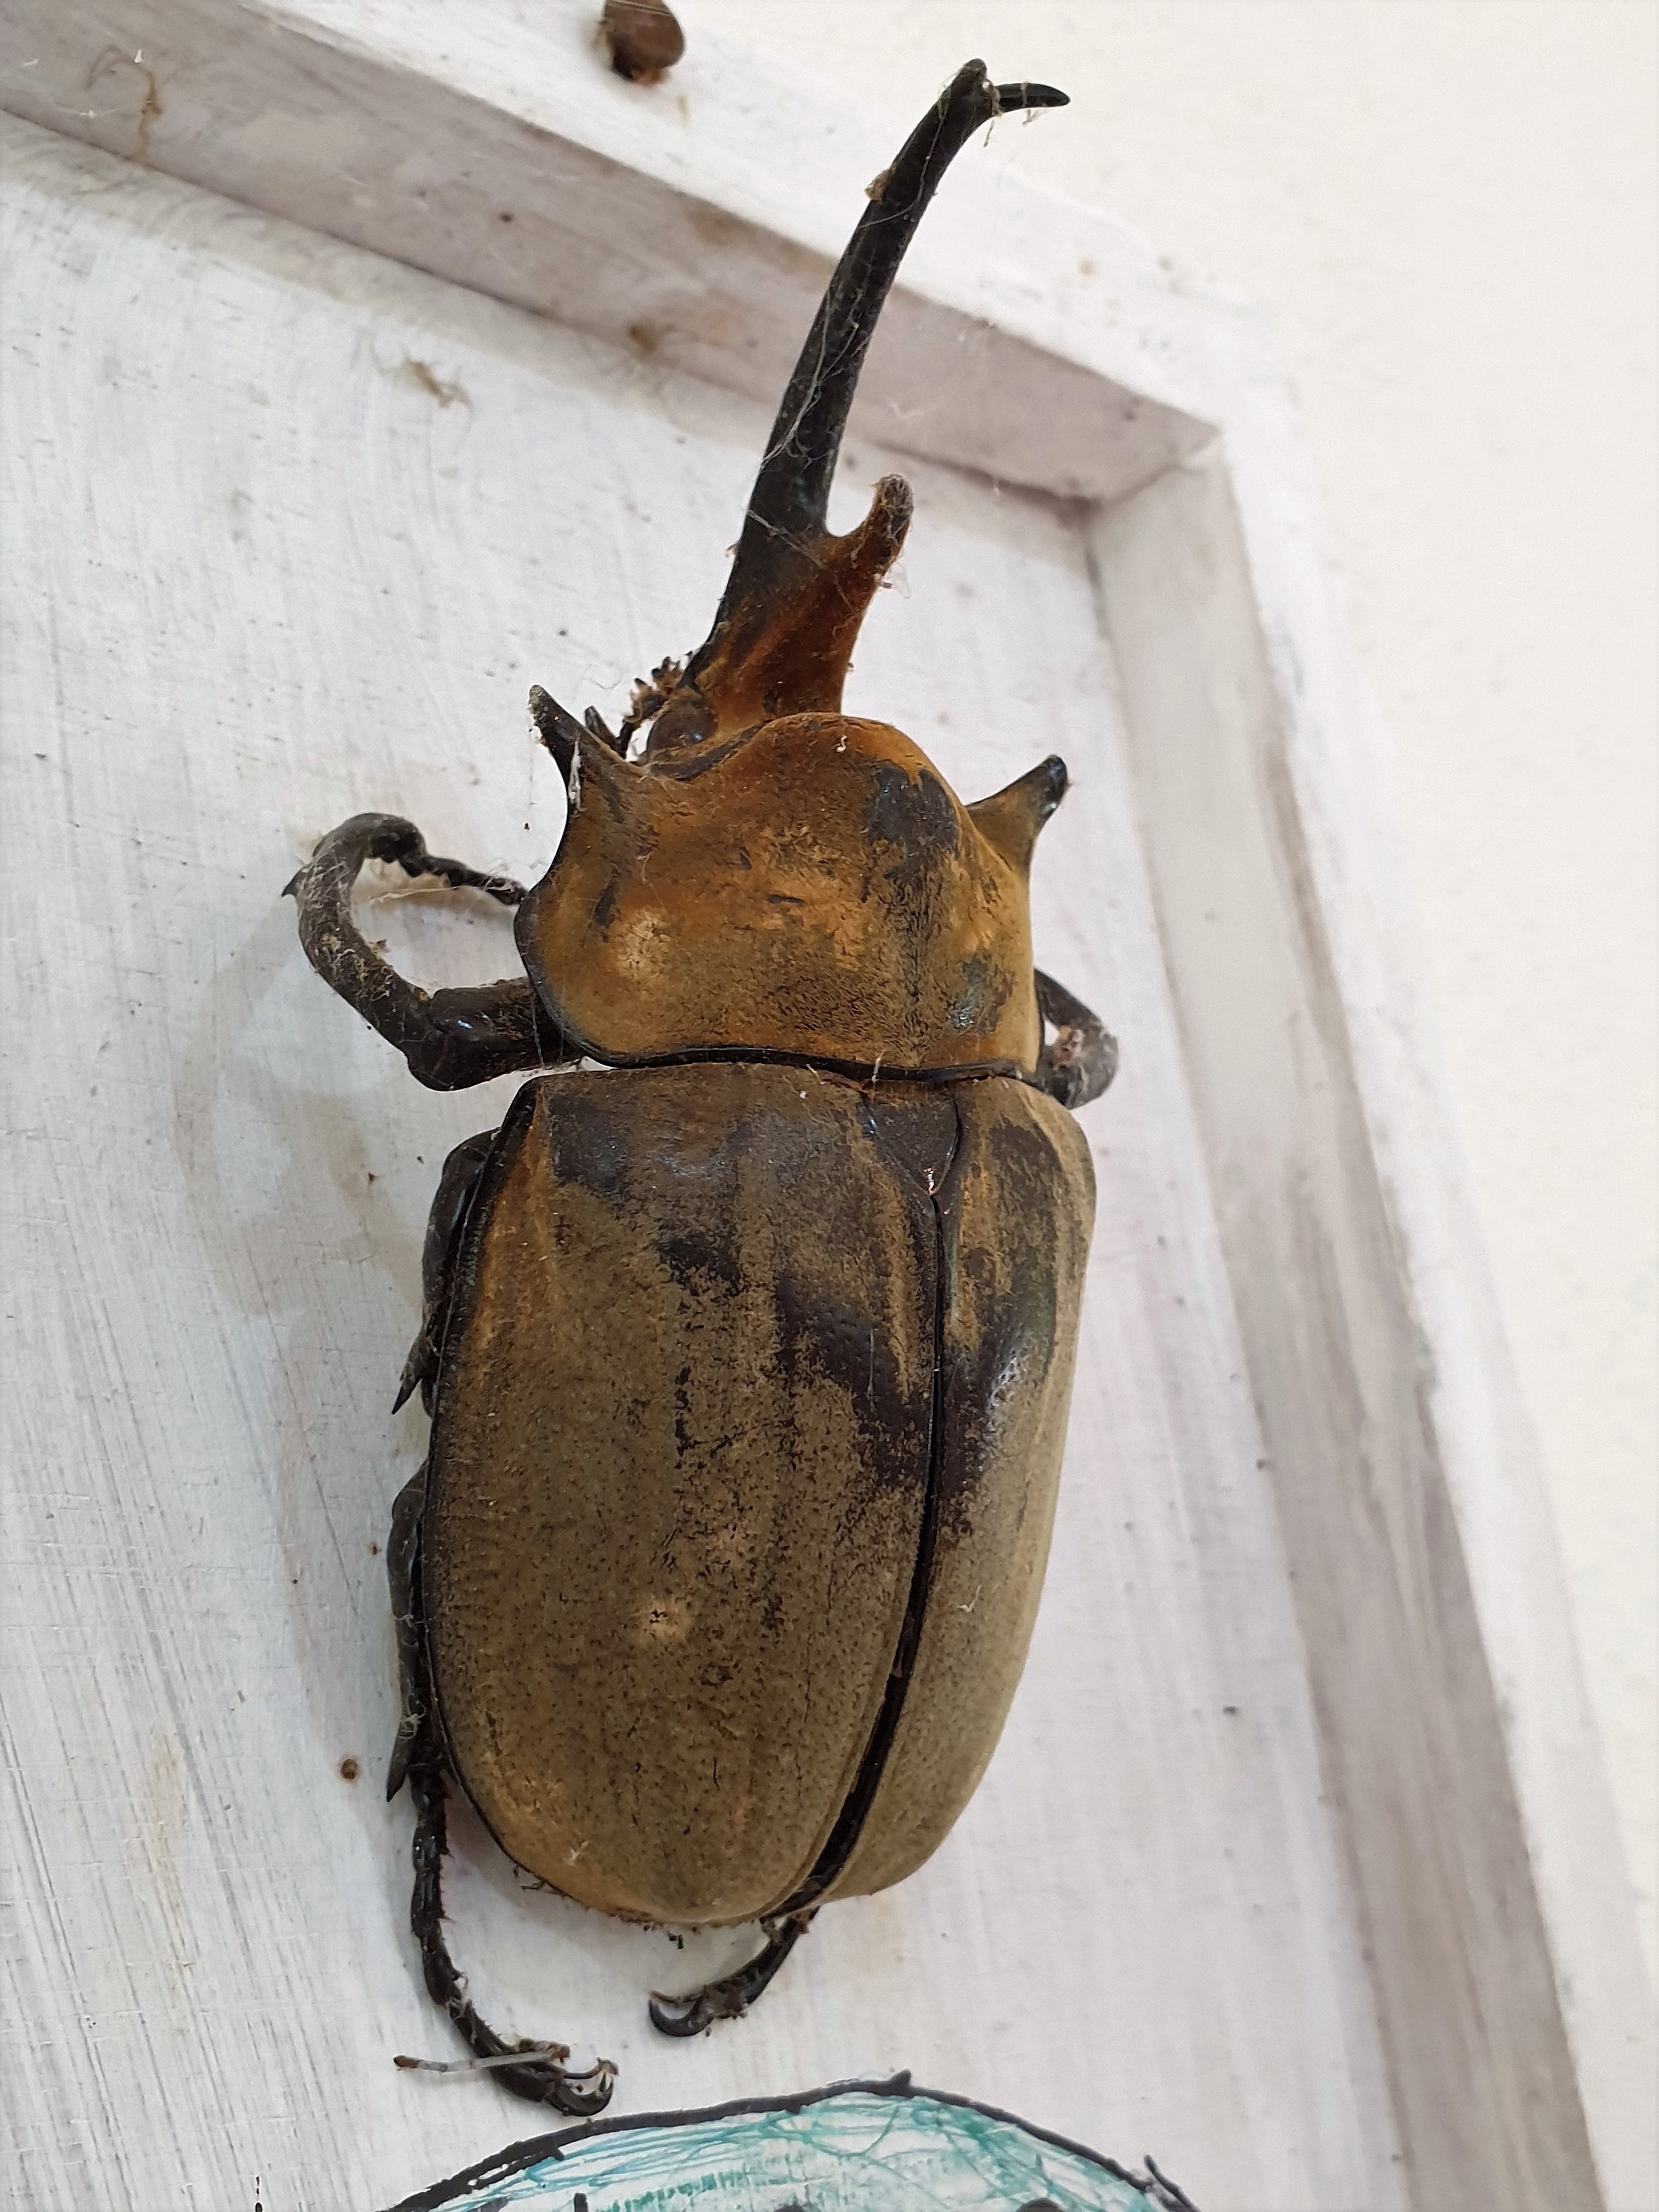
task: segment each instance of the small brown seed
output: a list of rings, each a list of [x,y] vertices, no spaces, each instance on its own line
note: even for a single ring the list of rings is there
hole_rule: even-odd
[[[355,1757],[347,1756],[339,1762],[338,1771],[342,1778],[348,1782],[355,1782],[358,1778],[361,1771],[358,1760]]]
[[[600,18],[600,34],[610,50],[613,70],[632,82],[654,82],[684,55],[684,40],[681,26],[664,0],[606,0]]]

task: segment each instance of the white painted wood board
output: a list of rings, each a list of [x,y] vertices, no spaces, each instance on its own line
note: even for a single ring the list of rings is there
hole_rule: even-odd
[[[235,2206],[381,2203],[534,2125],[490,2085],[410,2081],[391,2053],[447,2049],[404,1929],[408,1809],[379,1802],[393,1681],[379,1540],[424,1425],[386,1409],[414,1316],[422,1215],[444,1147],[497,1116],[507,1091],[434,1098],[308,972],[278,890],[316,835],[360,806],[402,807],[448,849],[530,874],[554,848],[562,801],[524,732],[527,682],[612,710],[632,675],[704,629],[766,416],[590,339],[15,124],[8,207],[13,296],[4,383],[15,570],[5,656],[14,1107],[6,1534],[17,1577],[3,1676],[18,1887],[5,2070],[26,2202],[45,2207]],[[463,1828],[449,1887],[456,1943],[487,2013],[605,2048],[635,2109],[793,2087],[902,2066],[1132,2158],[1150,2145],[1207,2208],[1403,2203],[1368,1983],[1321,1783],[1309,1686],[1154,924],[1085,548],[1074,513],[914,465],[921,513],[901,581],[872,616],[849,700],[909,727],[970,796],[1057,748],[1078,779],[1038,867],[1039,957],[1107,1013],[1127,1048],[1118,1087],[1088,1114],[1103,1194],[1055,1563],[1025,1684],[987,1784],[937,1860],[897,1893],[829,1911],[753,2020],[685,2047],[652,2036],[642,1993],[732,1954],[730,1937],[677,1950],[520,1887],[487,1844]],[[428,981],[505,973],[511,946],[493,915],[416,892],[373,907],[377,927]],[[855,441],[844,479],[867,484],[891,457]]]
[[[1245,311],[1170,283],[1147,251],[1100,219],[1019,185],[1017,135],[1000,126],[960,164],[920,234],[866,378],[863,434],[1060,495],[1121,503],[1082,522],[1126,702],[1126,800],[1140,821],[1206,1176],[1223,1225],[1254,1218],[1267,1242],[1223,1237],[1253,1401],[1274,1431],[1264,1452],[1292,1559],[1346,1522],[1344,1573],[1394,1585],[1364,1667],[1349,1665],[1342,1601],[1299,1577],[1297,1601],[1351,1905],[1384,1970],[1373,1981],[1410,2201],[1462,2206],[1494,2176],[1516,2204],[1581,2199],[1640,2212],[1659,2202],[1654,2020],[1638,1964],[1630,1890],[1571,1640],[1548,1509],[1486,1278],[1414,977],[1412,926],[1370,757],[1370,732],[1320,562],[1318,507],[1292,405],[1262,332]],[[844,179],[873,174],[893,149],[862,118],[703,35],[669,85],[648,94],[609,76],[591,46],[588,0],[477,0],[438,13],[414,0],[110,0],[72,10],[17,0],[0,35],[0,105],[624,344],[647,368],[682,368],[769,407],[820,276],[849,219]],[[1218,825],[1188,791],[1210,747],[1249,763],[1238,812],[1254,836],[1252,896],[1232,902],[1232,963],[1270,1024],[1276,983],[1289,981],[1302,1094],[1250,1036],[1236,1067],[1218,1048],[1204,877]],[[1314,1167],[1315,1226],[1347,1253],[1340,1328],[1310,1363],[1297,1336],[1310,1279],[1274,1251],[1303,1192],[1285,1164]],[[1342,1401],[1356,1348],[1395,1424],[1382,1512],[1366,1510],[1370,1415]],[[1196,716],[1174,715],[1191,662],[1212,664]],[[1368,1680],[1418,1710],[1378,1731]],[[1348,1505],[1322,1495],[1322,1425]],[[1421,1601],[1456,1601],[1422,1636]],[[1427,1923],[1408,1864],[1432,1875]],[[1225,477],[1219,500],[1184,464]],[[1364,1790],[1344,1784],[1362,1742]]]

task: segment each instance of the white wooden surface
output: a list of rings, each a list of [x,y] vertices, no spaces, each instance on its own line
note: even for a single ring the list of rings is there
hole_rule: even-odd
[[[485,2085],[411,2082],[391,2053],[448,2048],[404,1931],[409,1811],[379,1802],[392,1682],[379,1538],[424,1425],[386,1410],[414,1310],[421,1220],[444,1147],[499,1114],[505,1092],[434,1098],[306,969],[279,886],[319,830],[362,805],[406,807],[446,848],[531,873],[557,838],[558,787],[524,734],[527,682],[614,709],[631,674],[702,633],[765,421],[757,411],[491,303],[13,124],[9,513],[39,589],[15,600],[6,668],[12,840],[18,1153],[8,1531],[21,1575],[3,1688],[24,1860],[7,2063],[27,2202],[42,2207],[228,2206],[382,2203],[524,2132],[530,2116]],[[1399,2203],[1370,2003],[1322,1797],[1307,1686],[1134,838],[1082,542],[1063,513],[914,466],[921,511],[902,583],[872,619],[853,702],[909,727],[974,795],[1057,747],[1080,787],[1045,840],[1037,928],[1042,958],[1108,1012],[1127,1042],[1125,1075],[1090,1120],[1103,1194],[1061,1527],[1033,1661],[992,1776],[944,1852],[902,1891],[829,1913],[753,2021],[684,2047],[651,2034],[641,1999],[734,1948],[667,1942],[521,1891],[492,1849],[464,1829],[450,1892],[457,1943],[489,2014],[601,2045],[635,2109],[798,2087],[900,2067],[1132,2156],[1151,2144],[1208,2207]],[[506,933],[489,915],[415,895],[385,901],[376,922],[427,977],[490,976],[511,964]],[[858,486],[890,462],[866,444],[846,464]]]
[[[1115,1880],[1127,1923],[1091,1941],[1137,1945],[1131,2016],[1159,2084],[1124,2069],[1117,2027],[1057,2008],[1059,2048],[1041,2075],[1085,2073],[1097,2142],[1218,2147],[1178,2167],[1202,2203],[1395,2202],[1395,2129],[1406,2197],[1460,2205],[1498,2174],[1506,2205],[1659,2203],[1652,2130],[1653,2024],[1644,2010],[1633,1918],[1561,1602],[1547,1519],[1411,988],[1411,942],[1355,692],[1320,569],[1316,508],[1292,411],[1249,318],[1170,287],[1141,248],[1016,182],[1018,138],[1002,126],[969,152],[923,228],[873,356],[848,483],[868,482],[878,434],[916,477],[940,534],[859,656],[856,697],[936,745],[969,793],[981,715],[993,709],[1011,767],[1055,744],[1092,761],[1047,838],[1051,962],[1089,988],[1129,1045],[1132,1070],[1093,1117],[1109,1198],[1096,1269],[1115,1277],[1091,1344],[1112,1419],[1073,1486],[1109,1523],[1118,1485],[1177,1484],[1191,1513],[1154,1564],[1113,1559],[1109,1668],[1070,1667],[1054,1623],[1072,1619],[1056,1582],[1015,1729],[1101,1718],[1114,1755],[1130,1707],[1147,1768],[1115,1767],[1073,1855]],[[376,1560],[359,1561],[355,1628],[301,1597],[349,1497],[352,1539],[377,1540],[390,1484],[380,1382],[404,1334],[420,1214],[442,1144],[489,1118],[484,1103],[406,1095],[413,1087],[289,960],[287,916],[270,915],[262,861],[212,854],[276,839],[286,854],[352,805],[400,804],[453,847],[525,871],[556,833],[518,744],[525,682],[534,675],[579,706],[703,631],[754,444],[848,210],[841,184],[891,155],[856,116],[700,40],[659,96],[620,84],[594,63],[585,0],[471,0],[440,15],[410,0],[16,0],[0,48],[0,104],[504,300],[550,309],[621,352],[95,164],[66,182],[63,151],[29,150],[33,246],[14,295],[74,364],[52,357],[49,401],[25,362],[0,386],[42,520],[12,502],[39,595],[17,602],[3,705],[31,779],[41,722],[70,734],[83,856],[90,833],[144,837],[118,872],[77,858],[70,893],[86,945],[120,944],[134,973],[162,965],[134,933],[155,926],[130,870],[156,878],[157,898],[201,901],[176,923],[181,959],[217,1011],[191,1025],[176,977],[146,1079],[179,1103],[198,1212],[208,1192],[234,1234],[138,1237],[134,1274],[104,1281],[82,1335],[126,1346],[136,1389],[169,1373],[178,1291],[143,1297],[198,1251],[188,1371],[228,1370],[243,1386],[233,1419],[224,1378],[188,1413],[215,1497],[223,1461],[281,1470],[264,1541],[299,1563],[275,1576],[333,1739],[361,1735],[366,1780],[352,1794],[356,1873],[341,1880],[339,1971],[371,2015],[399,1937],[402,1827],[362,1803],[388,1675]],[[1286,1839],[1251,1848],[1256,1779],[1235,1804],[1231,1764],[1201,1790],[1193,1777],[1237,1753],[1170,1734],[1155,1774],[1139,1729],[1173,1727],[1231,1637],[1269,1669],[1296,1645],[1267,1758]],[[643,1942],[531,1899],[550,1936],[523,1966],[526,2020],[549,2019],[544,1992],[569,1978],[562,2021],[605,2023],[617,1980],[605,1945]],[[393,937],[447,981],[510,964],[486,916],[431,915],[419,896],[386,909]],[[279,2086],[301,2129],[360,2097],[242,2048],[219,2087],[267,2111]],[[1006,2070],[1007,2045],[1031,2044],[1030,1990],[977,2029],[958,1984],[934,2022]],[[31,1413],[60,1462],[93,1386],[61,1355]],[[969,1820],[1054,1815],[1012,1742]],[[1115,509],[1056,512],[916,469],[917,453]],[[270,1846],[274,1883],[311,1852],[331,1869],[326,1791]],[[31,1893],[60,2008],[83,1924]],[[338,2010],[308,1949],[283,1995],[252,2001],[274,2036],[293,2032],[295,1990]],[[1337,1585],[1308,1573],[1337,1534],[1365,1625],[1364,1664]],[[488,1970],[511,1984],[526,1907],[489,1889],[501,1937]],[[192,797],[82,732],[136,729]],[[822,2019],[880,2017],[881,1977],[851,1997],[826,1967]],[[1243,872],[1203,781],[1211,757],[1237,786]],[[93,2075],[30,2108],[71,2130],[96,2109]],[[52,1881],[107,1879],[111,1846],[52,1851]],[[986,1878],[967,1824],[918,1891],[953,1868],[972,1892]],[[141,779],[131,798],[81,808],[89,762]],[[1323,1752],[1324,1805],[1299,1762],[1306,1676]],[[1035,1955],[1003,1901],[987,1936],[1019,1973]],[[759,2061],[701,2047],[691,2063],[776,2065],[808,2046],[781,2028]],[[13,1119],[73,1146],[68,1117],[27,1093]],[[1229,877],[1225,963],[1214,960],[1206,870]],[[27,889],[14,939],[33,957],[50,896]],[[1282,1943],[1261,1980],[1238,1900]],[[251,1538],[213,1520],[226,1571],[246,1576]],[[292,1747],[280,1704],[264,1710],[258,1760]],[[1307,1984],[1285,1989],[1282,1923],[1291,1911]],[[984,591],[995,569],[994,629],[943,580]],[[1301,1564],[1292,1617],[1270,1534]],[[1352,1926],[1381,1968],[1356,1995]],[[1296,2013],[1290,2044],[1242,2007]],[[1287,1260],[1283,1238],[1298,1207],[1316,1232]],[[93,1808],[112,1789],[94,1760],[77,1774]],[[340,319],[307,378],[322,306]],[[235,1631],[270,1635],[269,1592]],[[43,1048],[53,1097],[71,1044]],[[1201,1620],[1170,1584],[1204,1582]],[[732,408],[679,368],[760,405]],[[25,404],[49,410],[49,432],[21,427]],[[1097,600],[1085,618],[1073,589],[1086,572]]]

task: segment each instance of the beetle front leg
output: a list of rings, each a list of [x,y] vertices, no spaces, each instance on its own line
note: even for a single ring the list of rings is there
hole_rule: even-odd
[[[734,1973],[686,1996],[673,1997],[653,1992],[648,2008],[651,2022],[662,2033],[681,2039],[701,2033],[717,2020],[738,2018],[760,1997],[781,1968],[799,1938],[809,1929],[817,1908],[808,1908],[791,1914],[781,1920],[762,1922],[769,1939],[763,1948]]]
[[[1118,1044],[1093,1012],[1051,977],[1038,969],[1035,976],[1040,1012],[1045,1025],[1052,1024],[1057,1032],[1052,1043],[1045,1042],[1039,1055],[1037,1084],[1065,1108],[1074,1110],[1103,1093],[1118,1072]]]
[[[301,944],[311,963],[325,981],[404,1054],[413,1074],[428,1087],[447,1090],[465,1087],[508,1073],[569,1063],[580,1054],[542,1007],[527,978],[428,994],[397,973],[363,939],[352,917],[349,902],[356,879],[368,859],[397,862],[409,876],[433,875],[454,887],[477,888],[504,905],[515,906],[526,896],[523,887],[506,878],[476,871],[456,860],[428,853],[416,824],[395,815],[364,814],[352,817],[324,837],[309,861],[284,888],[297,901]]]

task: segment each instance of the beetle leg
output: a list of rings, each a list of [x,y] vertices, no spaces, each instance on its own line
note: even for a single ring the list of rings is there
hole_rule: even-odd
[[[763,1949],[734,1973],[690,1994],[678,1997],[653,1993],[648,2008],[652,2024],[664,2034],[683,2038],[702,2033],[717,2020],[739,2018],[764,1991],[816,1915],[814,1907],[789,1914],[781,1919],[762,1922],[769,1940]]]
[[[392,1411],[397,1413],[418,1385],[427,1413],[431,1413],[455,1249],[476,1183],[488,1159],[496,1133],[489,1130],[463,1141],[447,1154],[428,1218],[422,1253],[422,1323],[405,1362]]]
[[[396,1498],[386,1551],[398,1648],[403,1710],[388,1773],[388,1800],[409,1780],[417,1814],[412,1850],[414,1875],[410,1924],[421,1946],[428,1993],[447,2012],[475,2057],[487,2061],[501,2086],[520,2097],[582,2118],[599,2112],[610,2100],[617,2069],[612,2061],[600,2059],[592,2069],[574,2075],[563,2069],[569,2047],[557,2044],[504,2041],[480,2019],[465,1994],[465,1982],[450,1956],[442,1930],[441,1861],[447,1852],[445,1756],[433,1709],[422,1618],[419,1550],[426,1476],[424,1465]],[[423,2062],[399,2058],[398,2065],[419,2069]]]
[[[430,1707],[418,1583],[420,1538],[427,1470],[425,1463],[397,1495],[386,1550],[399,1670],[400,1716],[389,1765],[386,1784],[387,1801],[395,1798],[406,1778],[417,1741]]]
[[[393,1412],[398,1410],[418,1383],[427,1412],[430,1414],[455,1249],[474,1188],[495,1139],[492,1130],[465,1140],[447,1155],[428,1218],[422,1256],[422,1325],[407,1358]],[[394,1501],[386,1556],[399,1664],[401,1712],[387,1777],[386,1798],[395,1798],[407,1775],[422,1719],[429,1705],[419,1589],[419,1548],[427,1469],[424,1463]]]
[[[1043,1043],[1037,1066],[1036,1084],[1066,1109],[1076,1109],[1103,1093],[1118,1071],[1118,1045],[1096,1015],[1054,980],[1040,970],[1035,973],[1039,1008],[1044,1024],[1052,1024],[1058,1033],[1052,1043]]]
[[[509,2062],[491,2069],[496,2081],[514,2094],[578,2118],[592,2117],[609,2104],[617,2071],[613,2062],[600,2058],[592,2069],[574,2075],[564,2070],[568,2048],[563,2045],[504,2040],[481,2020],[465,1993],[465,1982],[451,1959],[442,1932],[441,1861],[447,1851],[446,1783],[435,1734],[429,1724],[423,1729],[408,1773],[418,1814],[412,1853],[415,1875],[410,1923],[421,1945],[426,1986],[432,1998],[447,2012],[467,2045],[478,2058]]]
[[[474,1188],[491,1152],[496,1133],[489,1130],[463,1141],[447,1154],[429,1216],[422,1254],[422,1326],[407,1358],[393,1411],[400,1408],[418,1383],[428,1413],[433,1411],[434,1385],[456,1247]],[[394,1501],[386,1557],[399,1662],[401,1713],[387,1776],[387,1801],[396,1797],[407,1776],[420,1729],[429,1705],[419,1583],[419,1549],[427,1470],[424,1463]]]
[[[580,1056],[539,1002],[527,978],[428,994],[397,973],[363,939],[350,914],[351,891],[368,859],[396,861],[410,876],[434,875],[453,886],[477,888],[505,905],[516,906],[525,896],[523,887],[507,878],[472,870],[459,861],[429,854],[414,823],[392,815],[364,814],[352,817],[329,834],[285,889],[298,902],[301,941],[313,965],[331,988],[404,1054],[411,1073],[428,1087],[455,1090],[516,1071],[562,1065]]]

